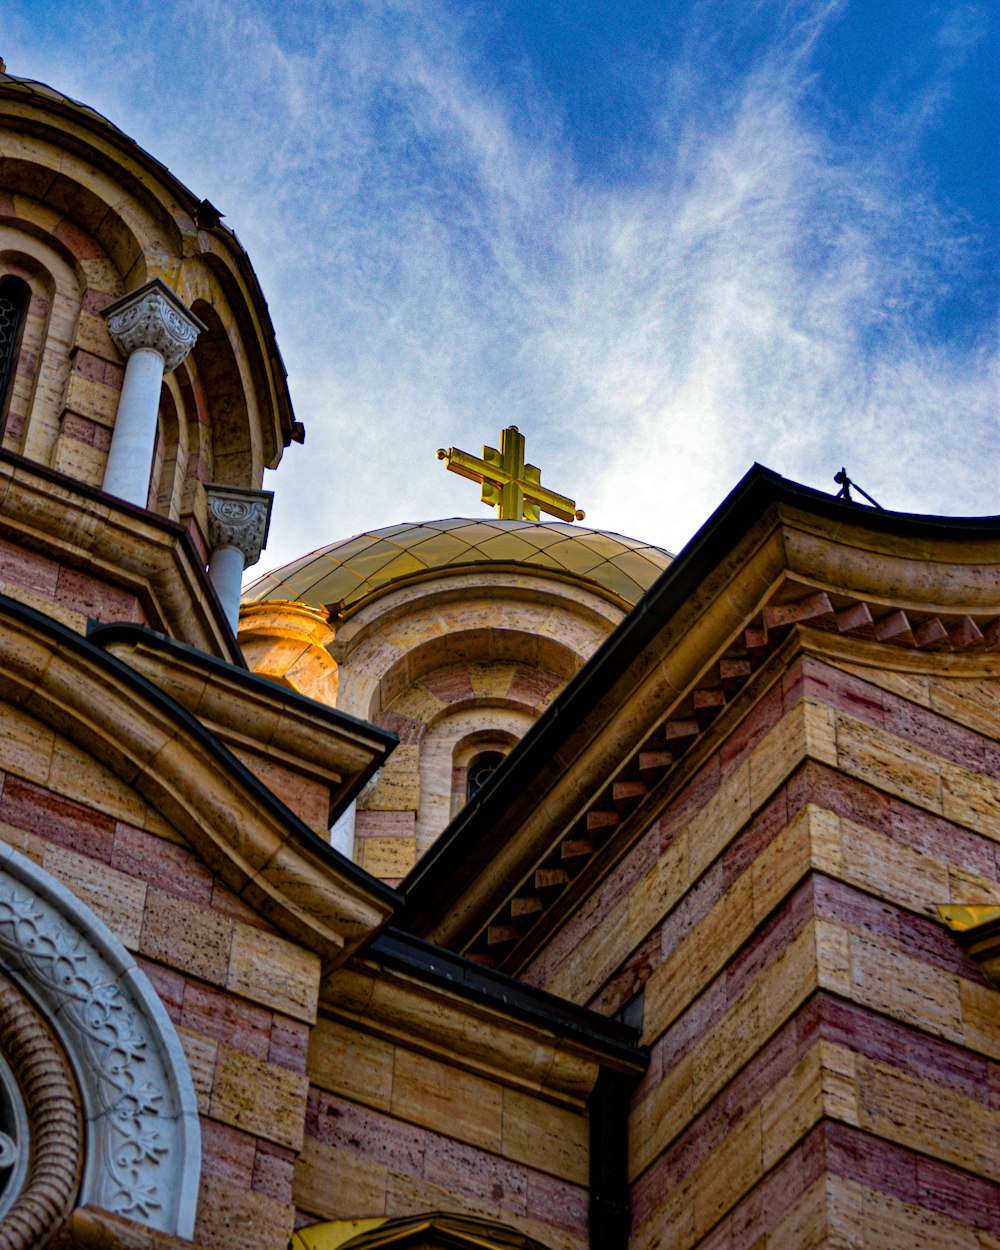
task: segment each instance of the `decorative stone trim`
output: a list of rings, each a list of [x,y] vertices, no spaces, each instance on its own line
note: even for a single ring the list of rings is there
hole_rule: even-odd
[[[25,1173],[10,1208],[0,1219],[0,1246],[5,1250],[34,1250],[45,1243],[72,1208],[78,1187],[83,1135],[83,1118],[77,1091],[66,1060],[39,1017],[37,1010],[7,978],[0,974],[0,1052],[6,1060],[23,1101],[28,1125],[28,1139],[16,1143],[18,1150],[27,1154]]]
[[[205,327],[159,279],[154,279],[143,287],[119,300],[104,310],[110,335],[121,354],[127,358],[137,349],[144,348],[154,350],[163,358],[165,371],[170,372],[182,363]]]
[[[193,1229],[200,1163],[200,1129],[192,1079],[177,1035],[157,995],[120,942],[71,892],[26,858],[0,842],[0,965],[38,1004],[58,1036],[76,1076],[86,1119],[86,1149],[79,1199],[159,1230],[189,1237]]]
[[[309,1236],[297,1234],[291,1241],[292,1250],[304,1250],[307,1246],[322,1250],[339,1247],[343,1250],[376,1250],[383,1247],[411,1248],[415,1250],[433,1250],[466,1247],[477,1250],[547,1250],[544,1245],[528,1235],[505,1224],[464,1214],[441,1212],[430,1213],[393,1219],[376,1219],[360,1222],[369,1225],[356,1236],[342,1239],[348,1221],[334,1221],[310,1227],[302,1231]]]
[[[502,903],[463,954],[481,965],[513,969],[507,958],[556,905],[598,852],[611,842],[619,828],[678,765],[713,722],[798,625],[833,636],[858,639],[917,655],[933,652],[960,654],[996,652],[1000,647],[1000,614],[995,609],[971,614],[956,610],[938,612],[905,610],[855,596],[809,590],[791,578],[764,603],[687,696],[630,754],[617,774],[533,871]]]
[[[207,484],[206,491],[208,502],[209,547],[214,551],[225,546],[235,548],[243,554],[244,568],[256,563],[266,542],[274,492],[243,489],[216,484]]]

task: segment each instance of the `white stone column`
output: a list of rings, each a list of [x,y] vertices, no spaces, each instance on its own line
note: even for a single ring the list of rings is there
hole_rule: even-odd
[[[209,541],[211,549],[208,573],[235,634],[238,624],[242,575],[245,569],[256,562],[266,541],[273,496],[273,492],[248,490],[215,484],[207,484]]]
[[[127,363],[103,485],[104,491],[144,508],[147,504],[162,380],[165,373],[173,370],[185,359],[204,326],[158,278],[103,310],[111,336]]]

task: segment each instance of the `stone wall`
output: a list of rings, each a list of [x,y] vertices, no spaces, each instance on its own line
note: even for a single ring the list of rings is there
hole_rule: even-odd
[[[798,1250],[814,1245],[986,1247],[1000,1234],[1000,1125],[990,1092],[1000,1076],[1000,997],[939,921],[937,903],[1000,903],[996,841],[1000,803],[1000,678],[951,658],[926,656],[890,663],[876,646],[852,662],[802,656],[766,688],[595,896],[548,945],[527,973],[530,980],[611,1014],[641,990],[651,1065],[632,1102],[630,1154],[635,1250],[765,1246]]]

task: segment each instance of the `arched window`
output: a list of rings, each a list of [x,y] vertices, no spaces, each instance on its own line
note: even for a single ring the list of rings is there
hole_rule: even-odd
[[[466,793],[466,802],[471,801],[503,760],[505,755],[498,751],[484,751],[475,756],[468,765]]]
[[[0,432],[6,419],[23,328],[30,295],[30,287],[22,280],[9,275],[0,279]]]

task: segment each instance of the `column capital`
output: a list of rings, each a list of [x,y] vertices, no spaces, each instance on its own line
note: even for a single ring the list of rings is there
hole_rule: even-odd
[[[245,568],[256,563],[266,541],[274,492],[244,489],[215,484],[206,484],[205,488],[208,502],[209,547],[214,551],[223,547],[234,547],[243,554]]]
[[[103,314],[107,320],[110,334],[120,352],[127,358],[139,347],[154,350],[163,358],[165,371],[170,372],[181,364],[193,347],[198,336],[206,327],[160,279],[154,279],[106,308]]]

